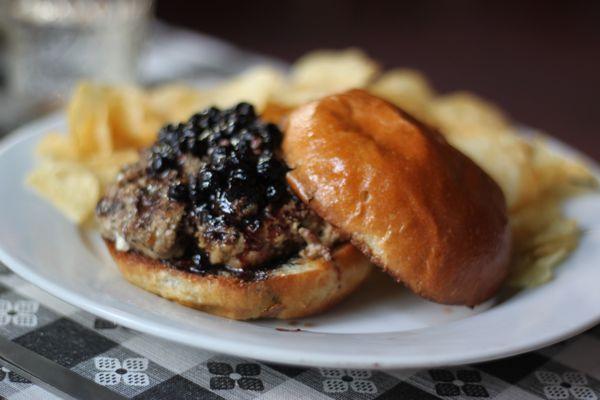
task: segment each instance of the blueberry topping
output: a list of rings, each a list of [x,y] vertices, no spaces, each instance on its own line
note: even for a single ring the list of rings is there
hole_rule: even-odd
[[[176,201],[180,201],[182,202],[188,199],[189,194],[188,190],[188,186],[185,185],[180,183],[177,183],[169,188],[168,193],[168,197]]]
[[[277,186],[275,185],[268,185],[266,189],[266,196],[267,200],[271,202],[279,200],[284,193],[285,189]]]
[[[266,154],[261,156],[258,161],[256,170],[258,175],[268,180],[277,180],[277,177],[284,176],[287,171],[287,167],[280,161],[272,156],[269,152]]]
[[[261,223],[260,219],[256,218],[247,218],[249,219],[244,219],[243,224],[244,222],[244,228],[248,231],[252,233],[254,233],[258,231],[261,225]]]
[[[205,265],[205,258],[206,258],[203,254],[199,253],[197,253],[192,256],[192,262],[197,266],[203,266],[204,263]]]
[[[255,110],[253,106],[252,105],[248,103],[242,102],[235,106],[235,112],[239,115],[246,118],[251,120],[256,118]]]
[[[199,184],[199,188],[202,192],[209,193],[213,191],[217,188],[219,184],[218,179],[218,175],[214,172],[209,170],[205,170],[198,176],[200,177]]]
[[[277,207],[289,198],[285,176],[288,169],[276,153],[281,145],[282,134],[277,126],[259,119],[253,106],[247,103],[240,103],[231,108],[223,110],[212,107],[195,114],[186,123],[165,125],[160,131],[157,142],[151,147],[148,162],[149,173],[157,176],[168,170],[174,170],[176,183],[171,185],[168,192],[169,198],[186,204],[196,217],[212,221],[215,225],[232,223],[253,232],[260,228],[260,218],[256,217],[265,206]],[[182,157],[194,157],[200,160],[200,168],[196,171],[183,171]]]

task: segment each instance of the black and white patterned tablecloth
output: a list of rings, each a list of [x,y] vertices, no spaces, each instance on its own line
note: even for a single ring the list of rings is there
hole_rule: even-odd
[[[343,369],[313,369],[269,364],[217,354],[172,343],[125,328],[82,311],[51,296],[2,268],[0,275],[0,335],[99,385],[107,387],[127,399],[225,399],[229,400],[272,399],[290,400],[295,399],[367,399],[466,399],[479,398],[502,399],[562,399],[595,400],[600,397],[600,326],[574,338],[542,350],[503,360],[474,365],[426,370],[378,371]],[[0,397],[12,400],[57,399],[53,395],[2,366],[0,373]]]

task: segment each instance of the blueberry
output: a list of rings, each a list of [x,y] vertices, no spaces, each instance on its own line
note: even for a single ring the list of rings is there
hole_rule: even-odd
[[[153,173],[158,174],[168,169],[174,168],[176,165],[176,161],[171,158],[163,156],[159,154],[153,154],[150,160],[150,168]]]
[[[151,160],[150,166],[153,171],[157,173],[161,172],[163,169],[163,159],[159,156],[153,156]]]
[[[182,201],[187,200],[188,196],[188,188],[186,185],[179,183],[178,183],[170,187],[169,188],[168,193],[168,197],[176,201]]]
[[[204,116],[200,118],[192,121],[193,124],[196,128],[197,129],[201,131],[206,131],[211,129],[212,123],[206,116]]]
[[[229,179],[230,179],[230,182],[235,183],[235,182],[244,183],[248,182],[249,178],[248,174],[244,169],[238,168],[231,171]]]
[[[215,171],[221,171],[225,169],[229,155],[226,147],[216,147],[213,151],[210,157],[210,164],[211,168]]]
[[[152,154],[154,155],[158,155],[164,158],[175,158],[177,155],[177,151],[170,144],[162,142],[157,142],[151,149]]]
[[[148,164],[149,171],[154,174],[170,169],[177,169],[180,178],[183,171],[180,164],[190,158],[181,155],[190,154],[201,159],[202,165],[201,170],[187,177],[188,182],[186,186],[178,180],[169,187],[168,196],[175,201],[190,202],[189,208],[192,216],[212,226],[215,233],[224,232],[222,224],[228,225],[235,224],[251,233],[260,229],[260,211],[268,204],[279,204],[290,195],[285,180],[286,166],[274,153],[281,143],[282,133],[276,125],[263,122],[257,117],[254,107],[247,103],[239,103],[233,108],[222,110],[212,107],[193,115],[185,124],[163,126],[159,134],[159,139],[152,148]]]
[[[264,179],[270,180],[275,179],[279,179],[283,177],[287,171],[287,167],[280,161],[268,155],[264,155],[259,158],[257,165],[256,170],[259,176]]]
[[[219,147],[219,142],[226,137],[220,132],[222,131],[216,130],[212,130],[211,128],[210,133],[210,134],[207,139],[208,143],[210,147]]]
[[[237,199],[233,192],[229,191],[224,191],[215,196],[215,201],[213,205],[213,212],[216,212],[218,214],[233,215],[236,211],[235,203]]]
[[[219,117],[222,111],[218,108],[213,106],[203,111],[202,113],[207,120],[214,123]]]
[[[196,138],[186,138],[184,142],[182,144],[182,149],[184,152],[189,153],[195,155],[199,155],[200,151],[200,148],[199,143]]]
[[[266,187],[265,193],[267,200],[272,201],[274,201],[278,199],[281,195],[281,191],[277,186],[273,185],[270,185]]]
[[[188,122],[196,128],[202,131],[213,127],[218,120],[221,112],[217,107],[211,107],[199,113],[194,114],[189,120]]]
[[[201,122],[201,120],[205,119],[205,117],[203,113],[201,112],[200,112],[193,114],[188,120],[188,124],[189,124],[195,127]]]
[[[249,142],[245,140],[239,139],[237,140],[232,142],[233,147],[236,154],[240,159],[248,159],[252,157],[251,147]]]
[[[249,142],[253,141],[257,136],[255,133],[250,130],[246,128],[241,128],[238,134],[238,135],[240,139],[241,140]]]
[[[235,112],[239,115],[250,118],[254,119],[256,116],[254,107],[251,104],[244,102],[238,104],[235,108]]]
[[[249,174],[247,170],[239,168],[231,171],[228,178],[227,187],[228,194],[233,198],[240,198],[244,197],[248,198],[252,197],[253,192],[256,192],[255,183],[255,177],[251,174]]]
[[[213,215],[207,214],[207,222],[212,230],[219,230],[223,229],[226,225],[226,221],[224,216],[223,215],[219,215],[215,216]]]
[[[201,140],[197,137],[190,137],[185,140],[183,147],[184,151],[193,155],[200,157],[206,154],[208,147],[207,141]]]
[[[282,141],[282,135],[279,129],[276,125],[272,124],[268,124],[261,128],[259,133],[262,141],[262,148],[270,150],[273,150],[279,147]]]
[[[218,175],[213,172],[208,170],[203,172],[200,176],[199,185],[199,189],[204,192],[209,192],[215,190],[218,185]]]
[[[204,273],[208,271],[213,266],[210,262],[209,257],[199,249],[195,249],[197,250],[192,254],[191,259],[193,265],[190,267],[190,271],[198,273]]]
[[[195,217],[200,217],[200,218],[207,213],[209,209],[209,205],[205,203],[201,203],[199,204],[194,206],[191,211],[191,215]]]
[[[188,187],[189,198],[195,202],[196,204],[208,198],[208,195],[206,191],[202,189],[202,185],[200,181],[195,177],[191,176],[189,180]]]
[[[260,229],[261,223],[260,219],[256,218],[248,218],[243,220],[243,225],[246,230],[251,233],[255,233]]]
[[[193,262],[195,266],[202,266],[206,263],[204,261],[205,257],[200,253],[197,253],[192,256],[192,262]]]
[[[243,125],[241,120],[235,119],[231,119],[227,124],[223,131],[222,131],[224,135],[228,136],[226,137],[231,137],[238,132]]]
[[[174,125],[168,124],[159,130],[158,139],[159,141],[172,146],[177,144],[178,138],[178,134],[177,129]]]

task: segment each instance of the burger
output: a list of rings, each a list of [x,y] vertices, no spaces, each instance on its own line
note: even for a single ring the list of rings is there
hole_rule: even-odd
[[[142,151],[139,161],[124,168],[95,209],[100,230],[110,252],[125,278],[137,286],[179,303],[233,319],[277,318],[298,318],[327,310],[357,289],[375,265],[419,295],[440,303],[473,306],[493,297],[507,275],[511,244],[505,200],[498,185],[471,160],[448,144],[440,134],[389,103],[362,90],[353,90],[314,101],[289,112],[276,124],[257,114],[251,104],[241,103],[229,109],[210,108],[192,116],[187,122],[162,128],[154,145]]]

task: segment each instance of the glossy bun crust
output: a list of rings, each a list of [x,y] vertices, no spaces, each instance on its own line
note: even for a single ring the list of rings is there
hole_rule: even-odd
[[[176,269],[160,261],[132,252],[117,251],[112,242],[104,240],[110,253],[126,279],[137,286],[163,297],[191,307],[228,318],[242,320],[262,318],[298,318],[315,314],[326,310],[338,303],[355,290],[366,278],[371,269],[371,263],[355,247],[349,244],[340,245],[333,253],[330,261],[320,258],[314,260],[300,259],[273,269],[262,279],[244,280],[224,271],[214,274],[200,275]]]
[[[449,145],[440,134],[420,123],[393,105],[362,90],[352,90],[310,103],[292,112],[288,118],[283,145],[284,156],[289,166],[288,181],[302,200],[306,202],[323,218],[351,236],[354,244],[371,257],[372,261],[421,296],[441,303],[474,306],[493,296],[507,275],[510,255],[510,235],[505,200],[499,186],[471,160]]]

